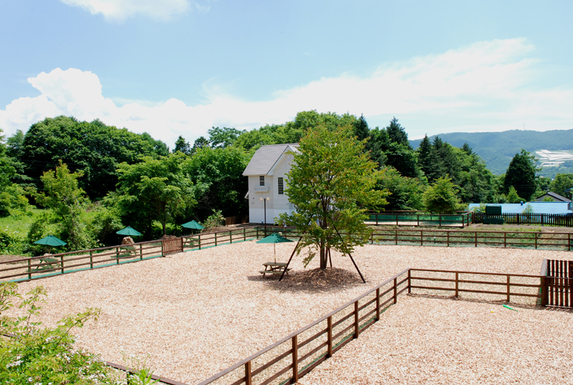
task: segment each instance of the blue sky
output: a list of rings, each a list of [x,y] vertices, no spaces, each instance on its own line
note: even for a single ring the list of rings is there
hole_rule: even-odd
[[[0,0],[0,127],[8,137],[18,129],[26,131],[30,125],[48,116],[66,115],[89,121],[98,118],[107,124],[148,133],[172,147],[179,134],[192,143],[214,125],[247,129],[291,121],[299,111],[309,110],[364,115],[371,127],[384,126],[396,115],[412,139],[445,132],[477,131],[573,129],[573,1],[355,1],[269,0],[265,1],[193,0]]]

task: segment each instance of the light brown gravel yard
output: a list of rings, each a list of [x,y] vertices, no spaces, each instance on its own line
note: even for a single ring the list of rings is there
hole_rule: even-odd
[[[174,255],[169,257],[76,273],[20,284],[21,293],[41,284],[47,288],[49,296],[42,318],[48,325],[66,314],[79,312],[88,307],[102,308],[102,315],[98,323],[89,325],[76,332],[80,346],[100,354],[105,360],[122,364],[125,357],[143,358],[156,374],[191,384],[201,381],[278,340],[363,293],[368,289],[408,267],[532,274],[539,274],[543,258],[572,259],[569,252],[504,249],[389,246],[368,246],[358,249],[354,256],[368,283],[355,283],[339,288],[319,285],[313,288],[303,285],[260,278],[261,263],[272,260],[273,246],[245,242]],[[516,328],[526,334],[515,320],[523,314],[536,314],[548,320],[544,343],[556,332],[556,323],[561,322],[561,327],[572,324],[572,314],[544,311],[522,310],[511,317],[498,316],[483,318],[473,316],[479,307],[500,306],[459,301],[445,301],[445,307],[437,300],[404,297],[388,313],[395,325],[402,325],[404,333],[427,322],[420,316],[435,306],[443,312],[452,312],[463,318],[463,327],[482,329],[484,325]],[[406,345],[415,344],[418,350],[415,356],[420,362],[435,349],[431,343],[420,345],[417,336],[408,336]],[[365,332],[352,346],[362,345],[366,338],[382,339],[391,338],[378,330],[386,322],[384,316],[382,322]],[[472,371],[462,361],[450,357],[444,364],[443,372]],[[278,259],[286,261],[295,243],[276,244]],[[333,253],[334,266],[355,271],[349,259]],[[407,377],[400,377],[400,371],[392,371],[397,381],[411,382]],[[440,339],[447,346],[450,340],[445,328]],[[300,257],[295,259],[294,272],[303,268]],[[361,366],[376,368],[378,363],[365,360]],[[519,350],[522,345],[517,337],[511,348]],[[376,383],[364,375],[358,383]],[[305,384],[314,383],[311,377],[305,377]],[[499,349],[510,349],[505,341]],[[316,268],[318,261],[314,261],[309,268]],[[481,357],[472,365],[481,365]],[[493,319],[497,324],[486,324]]]

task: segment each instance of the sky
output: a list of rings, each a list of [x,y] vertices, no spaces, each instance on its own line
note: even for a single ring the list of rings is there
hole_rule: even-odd
[[[192,144],[214,126],[249,130],[269,124],[281,124],[294,119],[298,112],[310,110],[364,116],[371,128],[387,126],[395,116],[412,139],[448,132],[479,132],[518,129],[534,130],[573,129],[573,1],[513,1],[315,0],[0,0],[0,127],[7,137],[47,117],[65,115],[88,121],[97,120],[138,133],[147,132],[172,148],[179,135]]]

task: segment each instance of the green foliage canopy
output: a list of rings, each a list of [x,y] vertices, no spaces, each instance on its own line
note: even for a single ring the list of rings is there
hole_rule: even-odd
[[[298,152],[294,153],[293,165],[288,175],[286,192],[296,211],[290,215],[282,214],[280,220],[295,227],[303,234],[298,251],[310,245],[311,249],[305,261],[307,265],[318,251],[320,258],[320,268],[325,269],[327,265],[327,250],[333,248],[345,254],[351,253],[355,246],[365,244],[372,230],[364,223],[367,208],[373,208],[385,204],[386,192],[373,189],[381,175],[375,162],[371,161],[364,152],[364,142],[357,141],[353,135],[353,127],[347,124],[331,131],[324,123],[309,129],[299,143]]]

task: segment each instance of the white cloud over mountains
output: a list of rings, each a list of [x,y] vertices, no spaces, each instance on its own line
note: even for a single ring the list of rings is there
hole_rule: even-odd
[[[538,88],[533,81],[542,76],[537,60],[528,57],[534,48],[522,39],[512,39],[476,43],[466,47],[439,54],[413,58],[409,61],[383,66],[367,77],[358,77],[347,73],[335,78],[323,78],[293,89],[276,91],[269,101],[251,101],[228,95],[216,87],[205,90],[209,101],[203,105],[189,106],[175,98],[161,103],[133,102],[121,105],[104,96],[101,82],[95,73],[72,68],[67,70],[56,69],[28,79],[29,83],[40,92],[40,96],[15,99],[0,112],[0,126],[9,136],[17,129],[26,130],[32,124],[46,117],[65,115],[88,121],[98,118],[106,124],[125,127],[134,132],[146,132],[172,146],[179,134],[192,142],[213,126],[224,126],[242,129],[256,128],[266,124],[283,123],[294,118],[297,112],[315,109],[320,112],[363,114],[371,125],[385,125],[388,121],[376,122],[376,117],[394,115],[404,123],[411,115],[424,122],[423,128],[406,125],[410,137],[456,131],[493,131],[522,128],[524,123],[528,129],[544,130],[573,128],[573,90],[565,88]]]
[[[110,21],[121,22],[128,18],[140,15],[144,15],[160,21],[168,20],[177,15],[189,11],[191,5],[189,0],[60,0],[66,5],[79,7],[88,11],[92,14],[102,14],[106,20]]]

